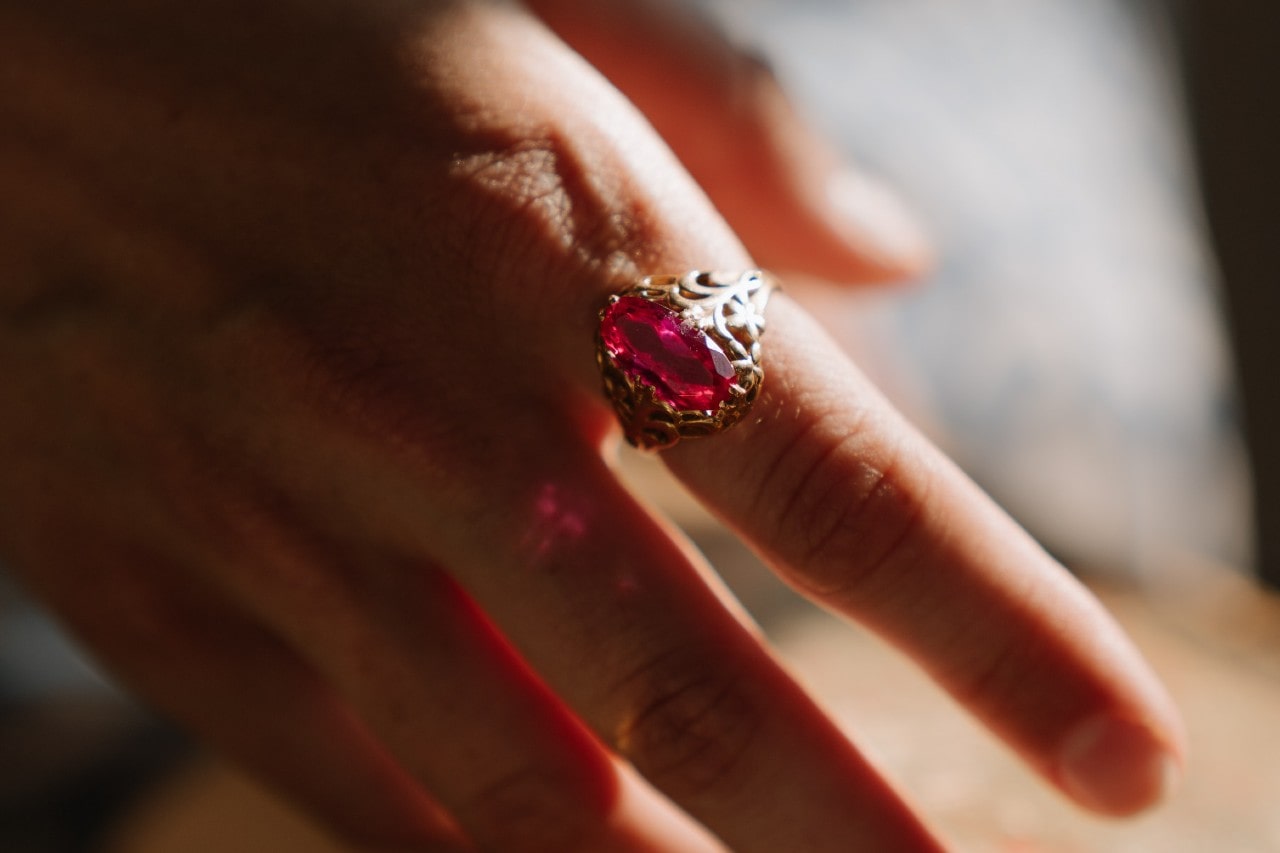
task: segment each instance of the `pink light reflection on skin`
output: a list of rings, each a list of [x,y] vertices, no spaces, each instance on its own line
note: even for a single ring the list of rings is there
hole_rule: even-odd
[[[556,559],[557,554],[571,553],[575,550],[574,545],[585,538],[589,529],[593,496],[589,494],[573,494],[560,483],[546,482],[539,486],[533,501],[532,518],[521,540],[522,548],[529,558],[531,567],[544,567]],[[641,586],[634,572],[620,568],[627,563],[621,560],[617,564],[619,571],[615,580],[617,593],[622,600],[640,592]]]
[[[542,565],[557,552],[583,538],[587,531],[587,512],[566,499],[565,490],[558,484],[549,482],[540,485],[533,503],[533,518],[521,541],[523,548],[533,559],[533,565]]]

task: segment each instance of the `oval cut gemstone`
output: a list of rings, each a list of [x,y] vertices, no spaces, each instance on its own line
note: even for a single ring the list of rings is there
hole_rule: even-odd
[[[640,297],[628,296],[620,298],[605,310],[601,324],[601,339],[618,368],[632,380],[642,383],[653,389],[655,397],[681,410],[714,410],[730,396],[730,389],[736,380],[736,373],[729,359],[717,343],[693,325],[683,322],[676,312],[664,306]]]

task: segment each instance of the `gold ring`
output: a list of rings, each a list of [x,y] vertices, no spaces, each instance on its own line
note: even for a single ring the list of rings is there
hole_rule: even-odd
[[[681,275],[652,275],[612,297],[601,311],[597,339],[597,359],[602,375],[605,395],[613,405],[628,441],[639,448],[658,449],[672,446],[682,438],[715,434],[740,421],[758,396],[763,380],[760,339],[765,329],[764,308],[777,283],[770,274],[757,270],[735,273],[694,271]]]

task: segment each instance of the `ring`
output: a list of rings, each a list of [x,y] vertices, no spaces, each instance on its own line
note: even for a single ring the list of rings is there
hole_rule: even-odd
[[[648,276],[626,290],[613,295],[601,311],[597,339],[597,361],[602,373],[604,393],[613,406],[629,443],[643,449],[667,448],[684,438],[716,434],[741,420],[758,396],[763,380],[760,339],[765,329],[764,308],[777,283],[770,274],[757,270],[735,273],[692,271],[680,276]]]

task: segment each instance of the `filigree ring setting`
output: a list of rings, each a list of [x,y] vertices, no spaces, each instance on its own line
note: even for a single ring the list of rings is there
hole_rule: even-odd
[[[740,421],[758,396],[763,380],[760,339],[765,329],[764,309],[778,282],[762,270],[733,273],[694,271],[681,275],[653,275],[612,296],[601,312],[596,351],[605,393],[615,409],[628,442],[643,449],[659,449],[672,446],[680,439],[717,433]]]

